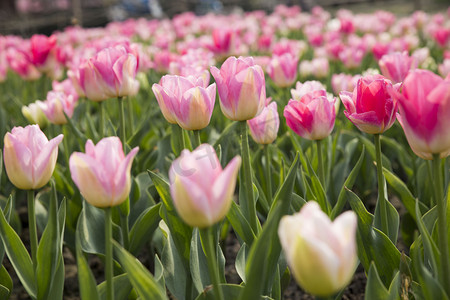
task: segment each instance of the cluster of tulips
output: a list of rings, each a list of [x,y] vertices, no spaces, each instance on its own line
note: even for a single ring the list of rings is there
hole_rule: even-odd
[[[419,11],[400,19],[391,13],[355,14],[342,9],[334,17],[317,6],[308,14],[295,7],[278,6],[270,16],[261,11],[223,16],[186,13],[169,20],[130,20],[93,29],[70,27],[49,37],[37,34],[26,40],[16,36],[0,36],[0,134],[4,134],[2,158],[7,177],[0,176],[0,260],[6,254],[22,285],[32,299],[64,299],[64,246],[76,257],[80,299],[241,299],[281,299],[292,275],[303,290],[319,298],[340,299],[360,263],[367,276],[366,299],[450,299],[449,213],[450,97],[450,11],[431,15]],[[236,238],[240,246],[234,265],[241,284],[226,282],[224,252],[229,238]],[[16,209],[27,198],[30,254],[21,239],[21,228]],[[0,299],[8,299],[13,292],[12,279],[2,264],[0,271]],[[89,267],[90,254],[103,259],[105,281],[98,284]],[[151,269],[136,259],[145,247]],[[403,253],[397,248],[400,235]],[[393,207],[392,198],[401,204]]]

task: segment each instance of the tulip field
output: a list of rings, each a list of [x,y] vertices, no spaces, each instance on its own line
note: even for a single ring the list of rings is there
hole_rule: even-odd
[[[356,13],[342,9],[333,14],[317,6],[305,13],[299,7],[277,6],[273,12],[257,11],[224,15],[183,13],[171,19],[134,19],[110,23],[102,28],[68,27],[49,36],[36,34],[28,38],[11,35],[0,37],[0,156],[0,299],[67,300],[147,300],[168,299],[191,300],[315,299],[450,299],[450,159],[450,8],[434,14],[419,11],[401,17],[387,11]],[[364,289],[358,295],[352,287],[357,283]]]

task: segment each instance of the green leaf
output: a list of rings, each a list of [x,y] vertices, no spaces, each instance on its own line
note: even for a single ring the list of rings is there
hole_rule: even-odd
[[[52,285],[48,295],[48,299],[63,299],[64,284],[65,276],[64,261],[62,256],[60,256],[60,257],[56,271],[54,276]]]
[[[214,142],[213,147],[216,149],[224,140],[226,141],[229,137],[231,135],[235,134],[237,125],[240,123],[238,122],[231,122],[222,132],[217,140]]]
[[[132,286],[128,277],[128,273],[124,273],[113,277],[113,286],[114,290],[113,292],[114,296],[114,300],[127,300],[131,292],[132,288]],[[106,281],[104,281],[98,285],[97,288],[100,300],[107,300],[106,297]]]
[[[156,229],[161,219],[159,213],[161,206],[161,202],[155,205],[146,209],[139,217],[134,224],[130,232],[130,247],[129,249],[131,253],[137,253],[144,244],[151,240],[153,233]]]
[[[221,287],[224,295],[224,299],[237,299],[242,292],[243,292],[244,288],[243,286],[232,284],[220,284]],[[213,290],[209,286],[209,288],[202,292],[196,299],[197,300],[216,300]],[[256,299],[267,300],[274,300],[269,297],[265,296],[260,296],[256,298]],[[255,299],[254,294],[253,297],[247,299]]]
[[[100,300],[97,290],[97,285],[94,277],[91,270],[90,270],[88,262],[82,250],[81,245],[79,241],[79,236],[77,233],[76,238],[76,254],[78,277],[80,293],[81,300]]]
[[[230,209],[227,215],[227,219],[230,223],[237,235],[247,244],[251,245],[254,239],[255,239],[255,235],[249,224],[247,220],[243,215],[240,209],[240,206],[233,201],[232,201]]]
[[[3,265],[0,268],[0,299],[9,299],[11,292],[13,288],[13,283],[11,278],[8,272]]]
[[[390,203],[388,199],[386,182],[383,177],[383,183],[385,187],[384,189],[385,193],[384,197],[385,199],[388,228],[388,236],[394,244],[397,242],[400,220],[399,215],[397,211],[394,206]],[[379,194],[375,210],[374,219],[374,226],[382,231],[382,220],[380,204],[382,197],[381,199]]]
[[[427,261],[431,262],[431,266],[435,276],[438,276],[438,261],[440,253],[438,248],[436,244],[433,240],[431,235],[431,231],[436,220],[428,219],[431,221],[429,227],[430,231],[423,220],[426,216],[422,217],[419,208],[418,199],[416,202],[416,215],[417,223],[422,240],[424,249],[424,255]],[[428,212],[432,214],[432,211]]]
[[[383,233],[372,225],[374,217],[365,208],[362,202],[356,194],[349,190],[347,190],[348,199],[353,211],[355,212],[358,218],[357,239],[358,256],[362,264],[366,271],[370,270],[370,265],[372,261],[374,262],[381,280],[386,287],[390,284],[394,275],[400,264],[400,260],[401,254],[389,238]]]
[[[398,271],[394,278],[392,282],[389,290],[385,287],[380,278],[376,267],[373,261],[370,266],[365,293],[365,300],[377,300],[381,299],[390,300],[395,300],[400,299],[399,292],[398,294],[400,283],[400,277]]]
[[[162,289],[166,288],[165,287],[164,268],[164,267],[159,258],[155,253],[155,272],[154,277]]]
[[[246,267],[246,277],[247,281],[244,290],[240,293],[239,300],[250,299],[256,295],[262,295],[264,288],[269,289],[272,287],[272,282],[276,272],[277,264],[281,251],[281,247],[277,232],[278,227],[281,217],[289,212],[291,201],[291,197],[293,193],[293,188],[299,164],[299,160],[297,155],[289,171],[285,181],[276,194],[266,222],[262,231],[258,236],[251,247]],[[269,294],[270,290],[264,291]]]
[[[245,272],[248,254],[249,254],[249,248],[246,243],[243,243],[238,252],[236,257],[235,264],[235,268],[238,274],[244,283],[246,282],[246,276]]]
[[[114,250],[116,256],[127,273],[127,274],[132,285],[136,290],[140,297],[144,299],[153,299],[151,300],[167,299],[165,292],[161,289],[159,285],[148,270],[133,256],[119,245],[117,242],[113,242]]]
[[[9,223],[9,221],[12,209],[12,196],[11,194],[8,198],[8,199],[3,210],[4,215],[7,222]],[[4,257],[5,251],[5,249],[3,243],[0,243],[0,262],[2,262]]]
[[[36,299],[36,290],[34,272],[32,261],[25,247],[17,234],[11,226],[7,222],[4,215],[2,210],[0,210],[0,235],[7,255],[19,279],[27,292],[32,298]]]

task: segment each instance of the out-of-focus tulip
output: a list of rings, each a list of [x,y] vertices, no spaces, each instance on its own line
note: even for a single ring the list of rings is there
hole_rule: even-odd
[[[55,49],[57,40],[55,35],[48,37],[44,35],[40,34],[36,34],[31,37],[30,42],[32,58],[32,61],[37,67],[45,65],[47,60],[51,54],[51,51]]]
[[[352,93],[344,91],[340,93],[341,100],[346,109],[344,113],[349,120],[361,131],[371,134],[379,134],[384,132],[392,126],[396,118],[397,104],[391,96],[389,91],[393,88],[391,82],[380,75],[371,75],[359,79],[357,85]]]
[[[349,92],[353,91],[361,75],[355,75],[353,76],[349,74],[342,73],[338,74],[333,74],[331,79],[331,83],[334,94],[338,94],[342,91],[349,91]]]
[[[32,64],[30,56],[23,50],[16,49],[16,48],[11,47],[6,49],[6,58],[8,62],[9,67],[15,72],[20,75],[22,79],[27,80],[36,80],[40,78],[41,74],[36,67]]]
[[[51,123],[59,125],[68,123],[64,113],[70,118],[72,117],[77,101],[73,97],[72,95],[67,95],[62,92],[51,91],[47,93],[47,99],[44,101],[37,101],[37,103],[47,118]]]
[[[287,87],[292,85],[295,81],[297,77],[297,72],[298,58],[289,53],[286,53],[280,56],[274,56],[270,61],[266,69],[268,74],[275,84],[279,87]]]
[[[430,160],[434,154],[440,154],[441,159],[447,157],[450,153],[450,77],[448,76],[445,80],[433,73],[427,70],[416,69],[410,72],[404,81],[400,93],[393,88],[393,94],[399,103],[399,113],[397,117],[404,131],[409,144],[415,154],[422,158]]]
[[[237,121],[242,121],[251,119],[258,115],[264,107],[266,97],[264,73],[261,67],[254,64],[253,57],[229,57],[223,64],[220,70],[215,67],[211,67],[211,72],[217,84],[217,87],[220,98],[220,104],[222,111],[227,118]]]
[[[399,53],[401,52],[395,52],[388,54],[384,55],[379,61],[379,65],[382,75],[389,79],[394,83],[398,83],[402,82],[408,73],[410,69],[414,69],[417,67],[417,63],[414,57],[410,57],[407,52]]]
[[[180,217],[190,226],[202,228],[208,227],[222,220],[227,214],[231,204],[235,188],[236,180],[241,161],[239,156],[235,157],[223,170],[213,147],[207,144],[202,144],[198,148],[191,152],[187,150],[183,150],[180,156],[172,164],[169,173],[171,195],[176,209]]]
[[[278,234],[290,268],[300,286],[305,290],[313,295],[325,297],[330,296],[342,289],[351,281],[358,262],[356,243],[356,233],[357,219],[354,211],[348,211],[342,214],[332,222],[326,214],[322,212],[318,204],[313,201],[309,201],[302,208],[300,212],[290,216],[285,216],[281,219],[278,230]]]
[[[72,81],[70,79],[66,79],[61,82],[55,81],[52,82],[52,85],[53,91],[58,92],[62,92],[66,94],[67,95],[72,95],[74,101],[77,101],[79,97],[77,92],[73,85]]]
[[[299,101],[304,95],[313,91],[320,90],[325,90],[325,89],[324,85],[320,82],[318,81],[313,80],[309,81],[305,81],[304,83],[298,82],[296,84],[296,88],[291,90],[292,99],[295,100]]]
[[[126,200],[129,195],[131,184],[131,178],[130,171],[133,160],[139,149],[138,147],[131,150],[129,154],[125,156],[123,150],[121,140],[117,137],[107,137],[99,141],[95,146],[91,140],[86,141],[86,153],[74,152],[71,156],[69,161],[71,176],[84,198],[92,205],[98,207],[110,207],[119,205]]]
[[[48,120],[46,116],[38,104],[39,103],[32,103],[27,106],[23,106],[21,110],[24,117],[28,120],[30,124],[38,124],[40,128],[45,128],[48,124]]]
[[[304,138],[311,140],[319,140],[323,139],[329,135],[333,129],[336,115],[335,112],[335,101],[337,100],[330,101],[327,97],[326,91],[322,90],[311,92],[303,96],[300,101],[290,100],[284,111],[284,116],[286,119],[287,124],[295,133]]]
[[[199,130],[205,128],[209,124],[212,113],[214,107],[216,91],[216,87],[215,83],[204,89],[202,78],[185,77],[174,75],[166,75],[161,78],[160,84],[154,84],[152,88],[164,116],[169,123],[177,123],[183,128],[187,130]]]
[[[95,57],[91,58],[86,62],[76,71],[69,71],[68,74],[72,81],[78,93],[83,95],[93,101],[102,101],[110,98],[134,95],[138,92],[139,86],[139,82],[135,79],[137,70],[137,59],[134,54],[127,52],[126,48],[122,46],[115,46],[117,47],[107,48],[99,52]]]
[[[4,140],[4,161],[7,174],[11,182],[17,187],[25,190],[42,188],[49,181],[53,173],[56,164],[58,153],[58,146],[63,138],[62,134],[49,141],[45,135],[40,129],[38,125],[29,125],[25,127],[14,127],[11,132],[6,133]]]
[[[277,110],[277,106],[276,102],[272,102],[268,104],[258,116],[252,119],[247,121],[250,131],[250,133],[255,142],[259,144],[270,144],[276,139],[280,123],[279,116]]]

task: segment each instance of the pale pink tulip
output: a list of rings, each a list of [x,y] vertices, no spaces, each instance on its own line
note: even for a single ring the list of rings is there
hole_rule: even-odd
[[[255,142],[259,144],[270,144],[276,139],[280,123],[279,116],[277,110],[277,102],[272,102],[268,104],[258,116],[252,119],[247,121],[250,131],[250,133]]]
[[[305,81],[304,83],[298,82],[297,81],[295,89],[291,89],[291,91],[292,99],[295,100],[299,101],[303,96],[313,91],[320,90],[325,90],[325,89],[324,85],[320,82],[318,81],[313,80],[309,81]]]
[[[66,124],[67,120],[64,113],[70,118],[72,117],[77,102],[72,95],[68,95],[62,92],[51,91],[47,93],[47,99],[44,101],[37,101],[37,103],[47,118],[51,123],[59,125]]]
[[[297,75],[298,57],[294,56],[290,53],[286,53],[280,56],[273,56],[268,65],[266,69],[268,74],[275,84],[279,87],[286,87],[290,86],[296,81]]]
[[[400,52],[389,53],[385,55],[378,61],[381,72],[385,77],[389,79],[394,83],[398,83],[402,82],[410,70],[417,68],[417,63],[414,57],[410,57],[407,52],[400,53]]]

